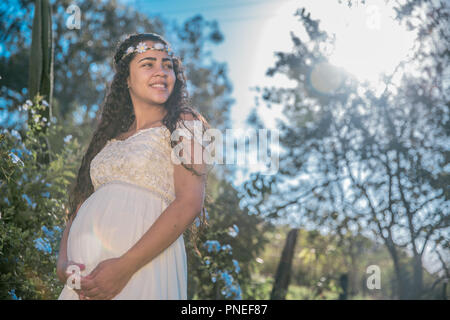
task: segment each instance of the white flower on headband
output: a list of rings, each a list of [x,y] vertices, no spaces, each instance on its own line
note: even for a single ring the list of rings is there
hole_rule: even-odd
[[[125,54],[127,55],[133,53],[134,52],[134,48],[135,47],[132,46],[128,47],[128,48]]]
[[[136,47],[136,51],[140,53],[142,53],[149,49],[148,48],[147,44],[144,42],[140,42]]]
[[[169,46],[159,42],[155,43],[152,47],[149,48],[145,42],[140,42],[136,47],[130,46],[122,57],[121,59],[122,59],[126,56],[135,52],[142,53],[148,50],[153,50],[166,51],[172,58],[174,54],[174,53],[170,48]]]
[[[159,43],[155,43],[153,47],[154,48],[158,50],[163,50],[165,48],[165,44],[164,46],[163,44],[158,42]]]

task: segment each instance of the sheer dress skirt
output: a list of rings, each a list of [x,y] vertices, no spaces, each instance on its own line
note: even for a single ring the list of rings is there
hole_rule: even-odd
[[[68,236],[67,249],[68,259],[78,263],[85,263],[86,269],[80,272],[82,276],[88,275],[101,261],[121,256],[142,237],[168,205],[166,201],[146,188],[122,181],[112,181],[102,185],[82,204],[73,222]],[[150,262],[135,273],[123,289],[114,299],[153,299],[170,300],[187,299],[187,264],[185,246],[182,234],[177,240]],[[58,299],[78,299],[78,295],[66,284]]]

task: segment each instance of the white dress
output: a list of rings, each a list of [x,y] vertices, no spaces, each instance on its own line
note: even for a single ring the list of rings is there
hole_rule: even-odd
[[[164,126],[160,126],[141,130],[124,140],[110,139],[105,146],[92,160],[90,168],[91,179],[95,190],[82,204],[73,222],[68,236],[67,249],[68,260],[85,264],[86,269],[80,272],[82,276],[88,275],[101,261],[120,256],[130,249],[146,232],[164,210],[175,198],[173,175],[173,164],[171,160],[170,131]],[[187,299],[187,262],[183,234],[165,250],[134,274],[122,291],[112,299]],[[77,293],[66,284],[58,299],[78,299]],[[200,120],[185,120],[184,124],[191,130]],[[187,143],[191,140],[182,139]]]

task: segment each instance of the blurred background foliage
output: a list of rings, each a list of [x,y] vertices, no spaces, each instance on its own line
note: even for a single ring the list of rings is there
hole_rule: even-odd
[[[209,226],[200,239],[200,256],[188,241],[188,299],[271,299],[274,289],[285,289],[285,299],[446,299],[448,295],[449,264],[448,163],[449,104],[448,95],[448,5],[444,2],[404,1],[397,6],[398,20],[417,30],[415,56],[409,61],[403,61],[392,75],[386,75],[384,91],[376,92],[367,84],[358,82],[349,74],[328,66],[323,44],[332,41],[310,14],[300,8],[296,15],[309,35],[305,40],[292,33],[293,52],[277,52],[278,62],[266,72],[269,77],[281,72],[297,82],[296,88],[258,88],[257,93],[266,104],[281,103],[288,122],[279,121],[281,153],[279,174],[271,176],[252,174],[241,189],[233,186],[234,167],[217,165],[207,181]],[[132,8],[119,6],[116,1],[76,1],[83,15],[81,30],[71,30],[65,25],[71,0],[51,1],[54,38],[53,92],[50,119],[34,119],[33,115],[49,107],[42,97],[28,97],[29,64],[34,1],[6,1],[0,7],[0,39],[9,52],[0,58],[1,112],[7,113],[0,137],[0,299],[56,299],[62,288],[55,273],[59,243],[64,224],[66,198],[97,120],[108,82],[112,77],[112,51],[123,35],[136,32],[156,32],[167,38],[182,58],[187,71],[191,103],[217,129],[231,128],[232,85],[227,75],[227,64],[210,59],[205,47],[221,43],[224,39],[217,23],[196,15],[180,25],[170,24],[159,17],[144,16]],[[381,268],[381,289],[369,290],[367,267],[375,264]],[[330,87],[328,82],[312,77],[319,67],[337,75],[339,86]],[[438,266],[433,274],[424,268],[425,249],[435,255]],[[277,270],[289,273],[286,288],[275,288]],[[299,229],[295,243],[288,247],[286,237],[293,228]],[[262,127],[256,108],[249,119],[250,126]],[[290,253],[289,268],[283,271],[282,253]],[[413,66],[419,71],[413,75],[407,72]],[[401,81],[393,82],[395,74],[401,74]],[[47,141],[49,148],[42,148],[42,141]],[[307,180],[300,177],[307,173]]]

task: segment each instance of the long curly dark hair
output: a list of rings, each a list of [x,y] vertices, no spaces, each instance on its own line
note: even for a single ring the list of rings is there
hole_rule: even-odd
[[[135,46],[142,41],[149,40],[171,46],[161,35],[153,33],[130,34],[123,41],[119,41],[115,51],[113,62],[115,73],[104,100],[100,119],[82,161],[73,187],[69,192],[69,208],[66,212],[68,220],[75,218],[79,207],[94,191],[90,175],[90,165],[93,158],[99,153],[109,140],[123,133],[128,131],[135,119],[133,106],[127,85],[127,79],[130,70],[129,65],[136,53],[129,54],[124,56],[128,47]],[[174,54],[172,60],[176,79],[173,91],[165,104],[166,114],[162,121],[163,125],[167,127],[171,133],[175,130],[181,114],[190,114],[196,119],[202,121],[204,130],[210,127],[205,118],[190,106],[189,97],[186,86],[186,79],[181,59]],[[193,223],[189,229],[195,250],[199,253],[195,241],[203,228],[207,225],[207,215],[205,205],[198,218],[200,223]],[[203,175],[190,166],[182,163],[185,168],[197,175]],[[169,140],[172,148],[176,145],[177,141]]]

